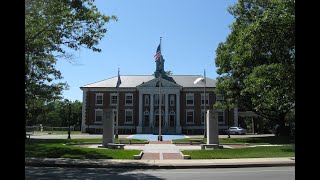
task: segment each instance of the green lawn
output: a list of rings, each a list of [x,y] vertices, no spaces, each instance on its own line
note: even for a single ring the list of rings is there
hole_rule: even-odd
[[[142,151],[138,150],[118,150],[110,149],[90,148],[80,147],[68,145],[64,145],[65,143],[94,142],[101,143],[101,139],[69,139],[71,140],[65,139],[27,139],[25,142],[25,157],[35,157],[58,158],[75,158],[80,159],[84,158],[93,159],[133,159],[133,155],[137,155]]]
[[[219,138],[219,143],[222,144],[294,144],[294,137],[278,137],[274,136],[266,137],[257,137],[239,138],[232,138],[232,135],[231,138]],[[185,138],[183,139],[179,139],[171,140],[175,143],[189,143],[189,138]],[[207,140],[206,138],[190,138],[193,139],[203,139],[204,142],[208,141]]]
[[[284,146],[278,146],[256,147],[245,148],[229,149],[225,149],[203,150],[187,150],[181,151],[185,155],[190,155],[191,159],[224,159],[245,158],[262,158],[283,157],[294,157],[295,155],[295,149],[294,145],[288,145]]]

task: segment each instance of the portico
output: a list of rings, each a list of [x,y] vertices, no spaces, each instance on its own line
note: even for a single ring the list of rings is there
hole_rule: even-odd
[[[176,84],[165,79],[164,78],[159,77],[149,81],[137,86],[139,93],[139,123],[137,129],[137,133],[142,133],[155,132],[159,127],[159,114],[161,114],[162,128],[163,133],[181,134],[180,117],[180,92],[182,88],[180,85]],[[160,104],[161,113],[159,113],[159,90],[160,88],[161,106]],[[160,78],[161,78],[161,87],[159,87]],[[146,126],[146,121],[148,123]],[[171,120],[169,123],[169,119]]]

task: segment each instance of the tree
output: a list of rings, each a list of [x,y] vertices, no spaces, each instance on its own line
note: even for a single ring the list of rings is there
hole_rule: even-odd
[[[262,0],[239,0],[239,2],[228,9],[229,13],[233,15],[236,20],[230,27],[232,31],[228,36],[225,42],[219,44],[216,51],[217,55],[215,61],[219,75],[217,84],[216,93],[224,95],[225,100],[222,104],[225,106],[236,106],[250,110],[268,119],[277,123],[283,131],[286,121],[285,116],[295,107],[295,0],[272,0],[268,1]],[[281,131],[279,135],[284,135]]]
[[[28,124],[38,114],[34,114],[34,110],[39,108],[47,103],[61,98],[61,91],[67,88],[67,83],[53,83],[54,80],[63,79],[59,70],[55,69],[55,65],[58,57],[72,61],[72,54],[66,52],[72,50],[76,51],[83,47],[98,52],[102,51],[97,46],[99,41],[103,38],[108,29],[103,26],[111,20],[117,20],[116,16],[107,16],[100,13],[94,4],[94,0],[57,0],[53,1],[43,0],[25,0],[25,95],[25,116]]]

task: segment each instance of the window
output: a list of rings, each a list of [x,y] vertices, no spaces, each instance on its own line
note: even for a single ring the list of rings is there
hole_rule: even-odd
[[[209,105],[209,94],[206,93],[206,98],[205,96],[206,101],[206,105]],[[202,93],[201,96],[201,104],[203,107],[204,103],[204,93]]]
[[[205,117],[204,113],[205,115],[203,108],[201,111],[201,124],[204,124],[204,121],[206,120]]]
[[[133,122],[133,110],[131,109],[126,109],[125,112],[125,124],[132,124]]]
[[[170,95],[170,106],[174,106],[174,95]]]
[[[97,93],[95,94],[96,96],[95,100],[96,98],[96,105],[103,105],[103,93]]]
[[[186,110],[186,124],[194,124],[194,110]]]
[[[125,96],[125,105],[126,105],[129,106],[127,105],[132,106],[133,104],[133,94],[131,93],[127,93]]]
[[[148,106],[149,104],[149,95],[145,95],[144,98],[145,96],[144,101],[145,105]]]
[[[110,105],[117,105],[117,101],[118,97],[117,93],[111,93],[110,96]]]
[[[114,123],[114,127],[116,127],[117,123],[117,110],[115,109],[113,109],[113,117]]]
[[[220,94],[217,94],[216,97],[216,101],[223,101],[224,100],[224,96]]]
[[[102,115],[102,109],[96,109],[95,112],[95,122],[100,123],[102,123],[102,117],[103,113]]]
[[[190,93],[186,94],[186,104],[187,106],[191,106],[194,105],[194,97],[193,93]]]
[[[156,106],[159,105],[159,94],[155,94],[155,104]],[[161,100],[161,105],[164,105],[164,94],[161,94],[162,99]]]
[[[220,124],[224,124],[224,111],[222,110],[218,110],[218,123]]]

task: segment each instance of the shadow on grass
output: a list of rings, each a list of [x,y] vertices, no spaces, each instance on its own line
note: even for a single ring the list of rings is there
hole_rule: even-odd
[[[25,144],[25,157],[35,157],[58,158],[73,158],[80,159],[84,158],[91,159],[133,159],[133,155],[141,153],[139,150],[119,150],[101,149],[87,148],[79,147],[64,145],[66,143],[73,143],[77,141],[75,140],[53,139],[46,140],[42,139],[28,139]]]
[[[293,144],[295,143],[295,139],[294,137],[284,136],[270,136],[268,137],[258,137],[240,138],[226,138],[220,139],[220,143],[246,143],[253,144],[257,143],[272,144]]]

